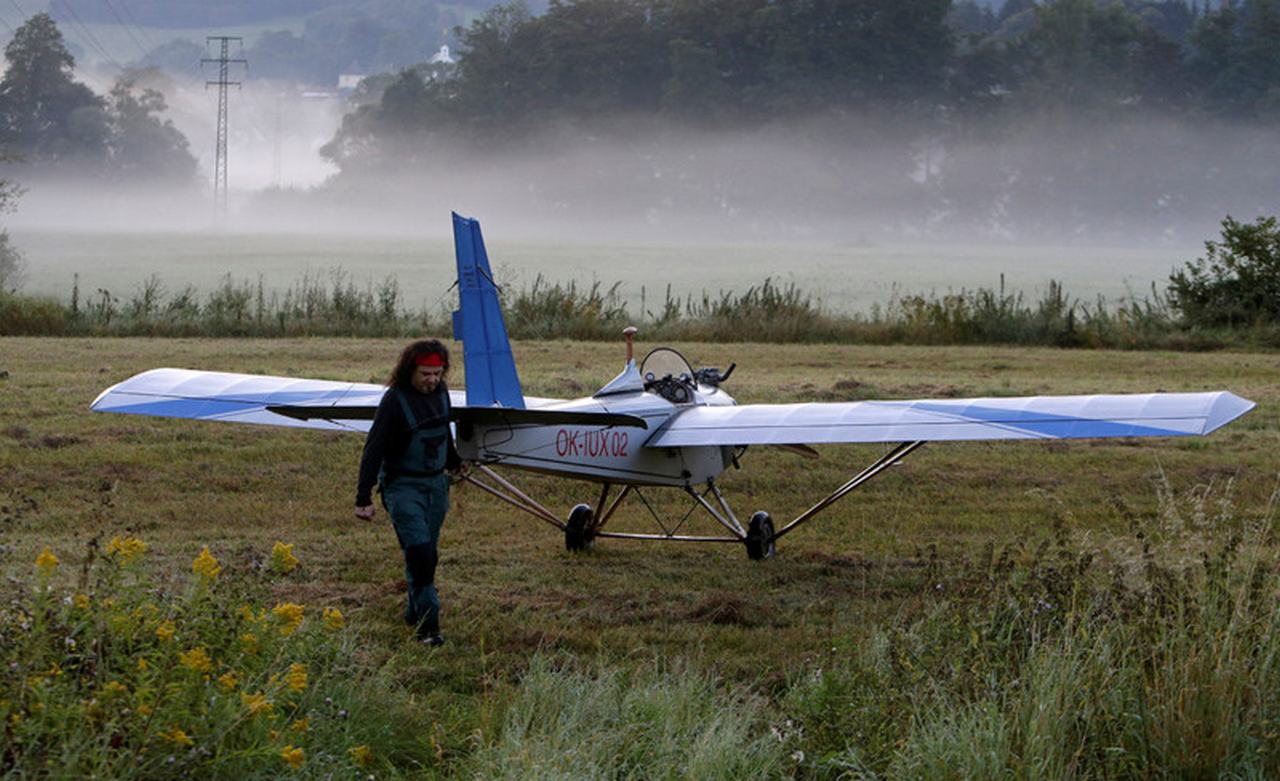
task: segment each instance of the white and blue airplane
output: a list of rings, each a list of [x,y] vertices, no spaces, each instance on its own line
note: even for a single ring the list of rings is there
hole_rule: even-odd
[[[561,530],[569,550],[584,550],[598,538],[741,543],[752,560],[771,557],[778,540],[927,442],[1204,436],[1248,412],[1256,404],[1228,392],[1168,393],[738,405],[721,387],[735,369],[693,368],[675,349],[655,348],[637,365],[633,353],[634,328],[625,329],[627,358],[623,371],[591,396],[569,400],[523,396],[478,221],[453,215],[460,306],[453,316],[454,338],[462,341],[466,388],[450,391],[457,448],[463,460],[475,466],[464,480]],[[366,433],[386,387],[370,384],[164,368],[138,374],[103,391],[90,407],[97,411]],[[889,451],[797,517],[777,527],[767,512],[756,512],[745,525],[735,516],[715,480],[753,446],[773,446],[816,458],[813,444],[888,443]],[[578,504],[563,519],[493,469],[497,465],[593,482],[601,486],[595,505]],[[657,486],[683,490],[726,531],[712,535],[681,533],[686,519],[664,523],[640,492]],[[606,526],[625,498],[635,492],[658,524],[651,532],[618,531]]]

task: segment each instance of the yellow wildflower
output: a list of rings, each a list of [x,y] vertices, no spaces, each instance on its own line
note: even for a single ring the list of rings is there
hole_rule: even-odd
[[[190,670],[200,672],[210,672],[213,668],[212,660],[203,647],[196,647],[184,652],[179,652],[178,657],[181,666]]]
[[[271,552],[271,565],[272,569],[282,574],[291,572],[298,566],[299,561],[293,554],[293,545],[277,541],[274,545]]]
[[[158,625],[155,631],[156,637],[162,641],[169,641],[174,637],[175,631],[175,626],[172,620],[165,620]]]
[[[106,547],[107,554],[115,558],[120,564],[128,566],[143,555],[148,550],[148,545],[140,539],[133,537],[122,538],[115,535],[109,542]]]
[[[241,692],[240,697],[242,704],[251,716],[261,714],[269,716],[272,714],[273,706],[263,693],[259,692],[251,694],[245,692]]]
[[[73,600],[76,607],[82,610],[87,610],[90,606],[91,600],[88,595],[82,593],[80,594],[76,594]]]
[[[335,631],[342,629],[346,623],[343,615],[339,609],[326,607],[323,611],[322,620],[325,627],[330,630]]]
[[[175,726],[169,733],[160,732],[159,736],[167,741],[177,745],[193,745],[193,740],[183,731]]]
[[[193,572],[210,581],[214,580],[221,571],[221,567],[218,561],[211,554],[207,546],[205,546],[197,557],[193,560],[192,567]]]
[[[279,739],[280,735],[279,730],[273,729],[268,732],[268,736],[269,740],[273,742]]]
[[[145,717],[149,717],[153,712],[153,708],[145,704],[141,704],[136,707],[136,712],[140,715]]]
[[[52,552],[49,546],[45,546],[43,550],[37,557],[35,561],[36,566],[41,575],[49,575],[60,564],[59,560]]]
[[[349,749],[348,752],[356,763],[361,766],[366,766],[372,762],[373,758],[373,753],[370,747],[366,743]]]
[[[122,694],[128,691],[128,687],[118,681],[112,680],[103,686],[104,693],[108,695]]]
[[[306,689],[308,681],[308,670],[306,665],[302,663],[292,663],[288,671],[285,676],[286,684],[288,689],[293,692],[301,692]]]
[[[137,661],[137,667],[138,671],[146,671],[149,667],[148,663],[144,657],[139,657]]]
[[[305,760],[305,755],[302,748],[297,748],[291,745],[288,745],[282,749],[280,756],[291,768],[296,769],[300,768]]]
[[[51,667],[45,674],[51,678],[61,676],[63,672],[58,664],[54,662]]]
[[[281,621],[280,632],[282,636],[289,636],[299,628],[303,620],[304,606],[294,603],[282,603],[276,605],[271,612]]]
[[[291,730],[298,733],[306,733],[309,729],[309,719],[305,717],[292,722]]]
[[[256,635],[252,633],[245,633],[240,636],[240,643],[245,653],[255,653],[258,649],[258,639]]]
[[[221,686],[228,691],[234,690],[239,680],[233,670],[228,672],[216,678]]]
[[[255,616],[252,607],[246,604],[243,604],[237,608],[236,613],[237,617],[246,622],[251,623],[255,621]]]

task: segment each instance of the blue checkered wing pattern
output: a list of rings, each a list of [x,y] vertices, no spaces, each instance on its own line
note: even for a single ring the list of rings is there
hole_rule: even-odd
[[[1190,436],[1207,434],[1251,410],[1255,403],[1225,391],[1219,392],[1060,396],[790,404],[753,404],[719,407],[693,407],[673,417],[646,442],[647,447],[710,445],[779,445],[877,442]]]
[[[372,415],[387,388],[381,385],[258,375],[162,368],[138,374],[103,391],[91,405],[93,411],[343,431],[366,432],[371,424]],[[454,401],[462,403],[462,393],[450,391]]]

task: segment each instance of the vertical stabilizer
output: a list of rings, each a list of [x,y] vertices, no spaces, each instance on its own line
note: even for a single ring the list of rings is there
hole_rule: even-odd
[[[452,213],[458,276],[459,309],[453,313],[454,338],[463,342],[463,351],[467,406],[499,406],[523,410],[525,404],[499,302],[497,288],[493,280],[478,221]]]

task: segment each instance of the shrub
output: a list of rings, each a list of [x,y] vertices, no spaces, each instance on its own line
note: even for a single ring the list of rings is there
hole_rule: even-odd
[[[193,560],[187,581],[174,588],[144,573],[148,545],[134,538],[114,538],[100,555],[92,548],[69,589],[62,586],[64,566],[48,547],[38,556],[31,581],[11,579],[0,614],[0,725],[5,735],[0,775],[25,778],[208,778],[364,776],[369,770],[394,771],[397,765],[420,768],[437,760],[417,736],[421,724],[392,680],[358,661],[356,637],[337,609],[257,599],[267,584],[231,576],[234,571],[205,549]],[[288,545],[276,555],[298,565]]]
[[[1221,241],[1206,241],[1206,254],[1171,274],[1169,290],[1171,300],[1188,324],[1203,327],[1280,324],[1280,228],[1275,217],[1260,217],[1253,224],[1242,224],[1228,216],[1222,223]]]
[[[11,242],[7,231],[0,231],[0,292],[13,292],[19,287],[22,281],[24,262],[22,254]]]
[[[932,603],[921,616],[874,631],[847,657],[793,684],[785,706],[803,729],[814,776],[888,778],[1270,778],[1280,775],[1273,730],[1280,717],[1280,596],[1273,574],[1278,563],[1270,538],[1270,516],[1253,525],[1245,547],[1240,530],[1250,527],[1221,507],[1215,518],[1199,520],[1207,494],[1193,492],[1185,509],[1163,494],[1161,513],[1139,530],[1140,557],[1118,562],[1110,572],[1099,572],[1093,554],[1075,549],[1064,530],[1032,549],[1017,544],[996,557],[990,547],[954,577],[935,575],[927,580]],[[1186,561],[1188,549],[1201,551],[1199,564],[1170,566],[1160,559]],[[1153,544],[1170,546],[1168,557],[1156,555]],[[1213,549],[1204,541],[1212,536],[1220,540]]]
[[[67,309],[57,301],[51,298],[23,295],[0,290],[0,336],[50,336],[63,335],[71,329]]]

